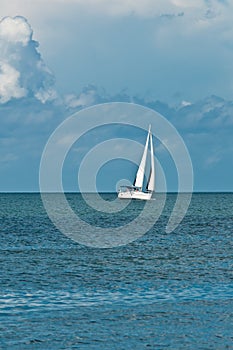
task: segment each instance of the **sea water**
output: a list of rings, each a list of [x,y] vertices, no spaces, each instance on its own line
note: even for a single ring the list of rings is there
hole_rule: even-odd
[[[172,233],[166,233],[165,228],[176,198],[176,194],[168,194],[165,209],[153,228],[140,238],[133,242],[124,246],[107,249],[87,247],[71,240],[60,232],[49,219],[44,208],[39,194],[0,194],[0,271],[1,275],[0,288],[0,349],[179,349],[233,349],[233,194],[216,193],[210,194],[193,194],[189,210],[180,225]],[[78,214],[86,205],[80,194],[67,194],[67,199]],[[123,210],[124,220],[130,221],[133,212],[137,213],[142,205],[136,201],[131,203],[130,210]],[[107,217],[94,210],[82,211],[87,213],[84,219],[93,224],[92,215],[100,215],[103,228]],[[113,227],[121,220],[121,214],[111,217]],[[114,195],[106,194],[102,197],[107,200],[115,199]]]

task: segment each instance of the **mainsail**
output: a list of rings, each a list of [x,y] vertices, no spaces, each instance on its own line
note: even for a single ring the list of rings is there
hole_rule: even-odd
[[[135,187],[142,188],[143,186],[143,182],[145,173],[146,163],[148,148],[149,139],[150,135],[150,128],[152,127],[149,127],[149,130],[146,142],[144,149],[143,155],[137,172],[136,177],[134,184]]]
[[[152,140],[152,136],[150,133],[150,145],[151,161],[151,167],[149,179],[147,189],[150,191],[154,191],[155,189],[155,174],[154,157],[153,144]]]

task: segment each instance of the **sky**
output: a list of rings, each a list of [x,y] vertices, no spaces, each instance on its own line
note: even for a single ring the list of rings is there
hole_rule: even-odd
[[[159,111],[175,126],[187,145],[193,163],[195,191],[233,191],[232,180],[233,175],[232,158],[233,145],[231,136],[233,127],[233,31],[232,27],[233,13],[233,2],[225,0],[143,0],[33,0],[1,0],[0,17],[0,191],[39,191],[38,177],[41,154],[48,138],[58,125],[74,112],[94,104],[116,101],[135,102]],[[72,160],[64,180],[68,190],[75,190],[76,186],[72,177]],[[112,182],[100,180],[102,189],[113,190]],[[129,137],[139,138],[142,143],[144,136],[129,130]],[[176,190],[176,182],[171,180],[168,190]],[[107,179],[107,169],[103,173],[103,179]]]

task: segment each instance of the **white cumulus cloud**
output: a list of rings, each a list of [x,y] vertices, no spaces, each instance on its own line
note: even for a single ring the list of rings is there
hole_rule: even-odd
[[[32,30],[28,23],[27,22],[23,17],[18,16],[14,18],[8,17],[3,18],[0,23],[0,38],[8,42],[15,43],[20,43],[24,45],[22,46],[26,46],[31,39],[32,35]]]
[[[38,43],[32,39],[33,32],[31,27],[25,18],[19,16],[13,17],[5,17],[0,22],[0,103],[5,103],[14,98],[20,98],[28,96],[38,98],[42,103],[55,98],[56,94],[53,89],[54,81],[54,77],[42,59],[38,49]]]
[[[20,86],[19,81],[20,73],[13,67],[6,63],[2,62],[0,62],[0,103],[4,103],[8,102],[11,98],[20,98],[26,96],[27,92],[27,90]]]

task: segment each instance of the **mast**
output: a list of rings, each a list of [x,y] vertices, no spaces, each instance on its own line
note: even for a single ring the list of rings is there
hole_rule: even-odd
[[[146,163],[148,148],[150,133],[151,126],[149,126],[149,128],[146,143],[144,149],[143,155],[137,172],[136,177],[134,184],[135,187],[138,187],[142,189],[143,185],[144,176],[145,172]]]

